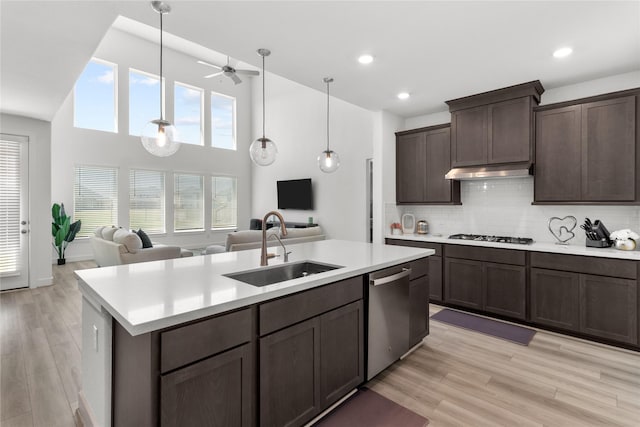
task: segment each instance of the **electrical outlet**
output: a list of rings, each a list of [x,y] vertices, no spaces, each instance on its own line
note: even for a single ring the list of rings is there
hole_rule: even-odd
[[[93,325],[93,346],[95,351],[97,352],[98,350],[98,329],[96,325]]]

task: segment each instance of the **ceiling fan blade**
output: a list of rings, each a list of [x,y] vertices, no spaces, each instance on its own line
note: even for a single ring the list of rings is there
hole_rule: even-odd
[[[204,78],[210,78],[218,76],[224,74],[223,72],[216,72],[218,73],[214,73],[209,75],[204,76]]]
[[[236,73],[239,74],[252,76],[256,76],[260,75],[260,73],[259,71],[251,70],[236,70]]]
[[[242,80],[234,73],[229,76],[232,79],[236,85],[242,82]]]
[[[198,59],[197,63],[211,67],[218,69],[222,69],[222,67],[212,64],[199,60]]]

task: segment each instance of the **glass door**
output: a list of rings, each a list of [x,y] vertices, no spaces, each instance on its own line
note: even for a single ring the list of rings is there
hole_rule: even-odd
[[[4,134],[0,134],[0,290],[28,287],[29,283],[28,273],[29,235],[28,202],[28,137]]]

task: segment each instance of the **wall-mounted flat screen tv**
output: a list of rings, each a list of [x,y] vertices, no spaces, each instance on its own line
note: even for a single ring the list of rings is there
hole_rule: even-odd
[[[306,179],[301,179],[277,181],[278,209],[289,209],[312,210],[313,208],[312,185],[310,177]]]

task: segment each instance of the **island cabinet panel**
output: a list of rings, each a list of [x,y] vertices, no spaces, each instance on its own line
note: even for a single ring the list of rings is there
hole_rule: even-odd
[[[482,262],[472,260],[449,258],[445,258],[445,303],[453,304],[480,310],[482,309],[482,299],[483,295],[482,286]]]
[[[409,291],[410,301],[410,324],[409,345],[413,346],[419,343],[422,339],[428,335],[429,331],[429,289],[428,276],[421,277],[410,281],[410,287]]]
[[[580,292],[579,274],[562,271],[555,271],[536,268],[531,268],[531,321],[537,323],[571,331],[578,331],[580,326],[579,296]]]
[[[267,336],[260,339],[260,425],[265,427],[300,426],[321,412],[320,374],[320,317],[315,317]]]
[[[640,200],[640,145],[640,99],[638,90],[630,90],[561,104],[539,107],[535,113],[536,127],[535,139],[536,159],[534,202],[552,204],[588,203],[595,204],[637,204]]]
[[[255,424],[252,390],[253,374],[253,358],[250,344],[246,344],[175,371],[161,377],[161,426],[166,427],[199,426],[223,427],[242,426],[251,426]]]
[[[580,330],[586,334],[631,344],[638,344],[638,315],[637,282],[632,280],[582,274],[580,278]]]
[[[322,408],[327,408],[363,382],[364,378],[364,307],[362,301],[358,301],[327,313],[320,317],[320,374],[321,404]]]

